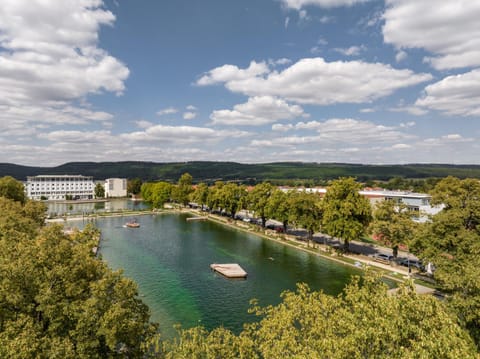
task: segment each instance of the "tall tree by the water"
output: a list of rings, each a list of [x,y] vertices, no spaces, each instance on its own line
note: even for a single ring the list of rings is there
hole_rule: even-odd
[[[361,186],[354,178],[341,178],[332,182],[327,191],[323,201],[323,216],[322,227],[325,232],[332,236],[340,238],[344,240],[344,250],[349,252],[349,245],[350,241],[360,239],[365,232],[368,225],[371,220],[371,206],[368,200],[359,193]]]

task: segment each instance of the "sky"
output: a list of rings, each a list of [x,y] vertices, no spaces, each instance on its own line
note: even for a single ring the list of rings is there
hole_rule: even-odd
[[[425,163],[480,164],[480,1],[464,0],[92,0],[0,0],[0,162],[39,166],[54,166],[73,161],[127,161],[179,162],[200,160],[257,163],[288,161],[381,164]]]

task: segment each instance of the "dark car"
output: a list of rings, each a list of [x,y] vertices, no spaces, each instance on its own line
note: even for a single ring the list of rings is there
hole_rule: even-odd
[[[388,255],[383,253],[379,253],[377,254],[372,255],[372,259],[373,258],[376,260],[385,261],[389,262],[394,259],[392,255]]]
[[[421,261],[416,259],[409,259],[407,258],[402,260],[398,263],[401,265],[412,268],[415,268],[422,271],[424,270],[424,267]]]

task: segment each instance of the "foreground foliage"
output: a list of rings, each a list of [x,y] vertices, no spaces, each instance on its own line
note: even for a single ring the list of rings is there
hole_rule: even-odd
[[[155,334],[157,328],[149,322],[149,309],[138,299],[136,285],[118,272],[113,272],[91,252],[99,233],[92,227],[88,227],[82,232],[66,235],[60,226],[41,227],[41,206],[25,205],[0,196],[0,358],[95,358],[140,357],[145,353],[144,342]]]
[[[306,285],[298,285],[297,292],[283,292],[283,302],[277,306],[259,307],[255,301],[251,310],[264,318],[258,323],[246,325],[242,333],[237,336],[222,327],[209,332],[202,328],[187,329],[182,331],[179,339],[164,343],[163,352],[159,355],[168,358],[476,358],[475,346],[466,332],[457,324],[455,316],[448,311],[443,303],[432,297],[418,295],[409,287],[402,287],[396,295],[388,295],[386,286],[371,276],[367,276],[362,284],[359,278],[354,278],[341,295],[334,297],[318,292],[311,292]]]
[[[463,324],[468,329],[480,349],[480,184],[479,180],[469,179],[461,180],[453,177],[449,177],[439,182],[432,193],[432,202],[436,204],[444,204],[445,208],[433,217],[431,222],[424,224],[419,231],[414,244],[418,256],[430,262],[436,265],[435,278],[447,296],[447,302],[455,311]]]

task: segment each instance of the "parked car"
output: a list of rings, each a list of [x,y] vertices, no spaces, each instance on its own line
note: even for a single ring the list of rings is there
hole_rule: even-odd
[[[406,258],[402,260],[398,263],[401,265],[412,268],[415,268],[419,270],[424,271],[424,267],[421,261],[416,259],[410,259]]]
[[[377,254],[373,254],[372,256],[375,260],[386,261],[390,262],[389,261],[393,260],[393,256],[392,255],[388,255],[383,253],[375,253]]]

